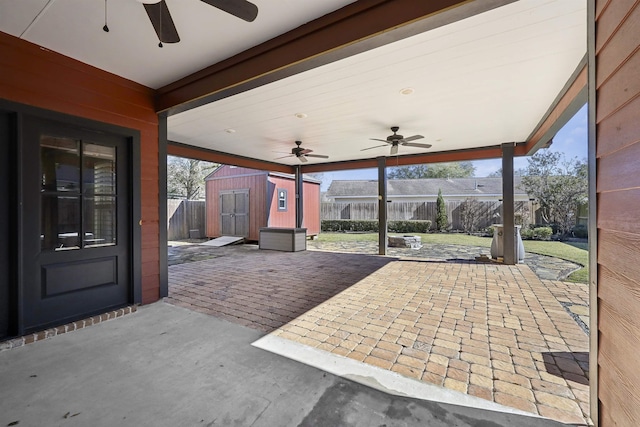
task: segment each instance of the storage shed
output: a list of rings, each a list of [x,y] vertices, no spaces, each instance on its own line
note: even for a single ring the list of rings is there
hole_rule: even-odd
[[[244,237],[248,240],[258,241],[261,227],[283,227],[292,228],[296,227],[295,196],[295,182],[294,175],[265,171],[227,165],[222,165],[206,177],[206,236],[212,238],[224,235]],[[320,181],[305,177],[303,185],[303,227],[307,229],[307,236],[317,235],[320,231]]]

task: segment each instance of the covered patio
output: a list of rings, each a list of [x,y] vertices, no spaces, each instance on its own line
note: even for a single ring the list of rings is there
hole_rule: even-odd
[[[384,185],[386,166],[503,158],[506,264],[511,264],[513,218],[508,207],[511,203],[513,157],[531,155],[552,142],[554,134],[589,99],[590,411],[596,425],[638,425],[640,419],[640,3],[621,0],[327,0],[322,2],[256,2],[259,10],[256,22],[244,23],[220,6],[230,1],[150,1],[161,6],[142,6],[140,2],[0,1],[0,188],[8,201],[0,206],[0,335],[5,349],[10,341],[48,335],[44,329],[99,318],[123,307],[151,305],[170,295],[167,257],[166,169],[167,154],[292,174],[378,167],[380,207],[386,206]],[[299,337],[347,350],[347,356],[367,353],[307,335],[317,330],[306,323],[335,322],[337,332],[359,314],[392,323],[389,326],[372,325],[418,335],[400,346],[423,352],[418,342],[452,351],[429,354],[424,367],[398,364],[442,377],[443,386],[465,377],[462,362],[470,363],[468,393],[475,373],[463,341],[485,336],[490,369],[520,375],[510,350],[511,363],[491,348],[493,337],[506,341],[497,345],[529,346],[526,351],[537,371],[545,362],[565,373],[558,385],[567,388],[584,416],[575,363],[585,375],[584,361],[574,355],[584,351],[565,318],[560,298],[585,300],[585,295],[557,284],[552,292],[523,266],[393,261],[356,280],[342,293],[337,287],[316,297],[319,304],[283,314],[281,318],[260,317],[283,323],[272,330],[274,341],[300,346],[282,334],[296,334],[296,329],[284,330],[294,320],[311,309],[315,318],[299,319]],[[60,174],[52,161],[43,171],[42,153],[75,151],[95,160],[74,159],[74,170],[96,164],[100,152],[90,146],[113,147],[119,182],[107,196],[120,209],[110,224],[118,224],[107,247],[93,248],[92,221],[83,221],[84,204],[97,201],[82,189],[96,181],[74,183]],[[57,374],[56,362],[69,355],[47,356],[82,331],[34,344],[34,359],[22,358],[30,346],[3,352],[3,392],[12,396],[16,382],[30,397],[29,361]],[[413,291],[424,275],[449,291],[421,305],[400,294],[387,318],[376,310],[378,292],[395,301],[390,289],[377,288],[378,276],[391,277]],[[382,351],[393,351],[363,342],[366,337],[379,343],[386,334],[366,325],[345,332],[363,336],[359,344],[373,347],[367,356],[385,361]],[[165,39],[160,18],[149,11],[170,8],[182,41]],[[533,393],[537,412],[548,411],[544,391],[534,389],[534,377],[526,377],[532,387],[514,395],[526,403]],[[75,215],[60,215],[47,201],[72,196]],[[361,285],[374,294],[350,296],[339,308],[329,303]],[[388,137],[391,126],[425,145],[408,145]],[[41,246],[70,235],[84,238],[68,251],[57,245]],[[478,292],[479,306],[462,307],[457,292]],[[114,344],[148,343],[135,328]],[[432,354],[448,359],[444,371],[429,372]],[[477,398],[495,404],[504,380],[493,378],[492,399]],[[71,379],[86,360],[69,357],[75,363],[62,373]],[[149,388],[159,372],[168,372],[167,365],[143,374]],[[406,327],[435,332],[432,344]],[[528,344],[524,337],[534,323],[541,334]],[[295,274],[305,271],[301,263],[284,263]],[[164,361],[158,353],[142,354],[145,361]],[[154,333],[173,319],[149,323]],[[515,298],[509,291],[516,281],[524,291]],[[442,338],[461,326],[452,343]],[[521,311],[523,321],[515,322],[512,312]],[[303,224],[304,214],[299,208],[296,225]],[[560,353],[571,353],[569,368]],[[380,235],[380,252],[385,250],[385,235]],[[357,331],[373,331],[384,335],[367,336]],[[566,416],[578,416],[573,404]],[[302,151],[295,151],[295,141],[302,141]],[[43,385],[56,392],[55,381]]]
[[[439,261],[357,254],[311,251],[292,253],[259,250],[254,245],[221,248],[216,258],[174,265],[169,268],[169,295],[167,302],[265,332],[254,345],[278,354],[369,385],[380,385],[410,396],[480,407],[487,401],[506,407],[572,424],[586,425],[589,421],[589,373],[588,336],[561,303],[588,297],[587,286],[541,280],[525,265],[513,266],[479,263],[468,260]]]

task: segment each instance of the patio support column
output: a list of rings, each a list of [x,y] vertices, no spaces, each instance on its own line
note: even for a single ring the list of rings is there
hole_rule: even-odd
[[[379,196],[378,194],[379,206],[379,255],[387,255],[387,182],[386,161],[386,157],[377,157],[378,167],[378,188]]]
[[[296,228],[301,228],[303,225],[303,176],[300,165],[295,165],[295,210],[296,224]]]
[[[513,166],[514,150],[514,143],[504,143],[502,146],[502,157],[503,213],[503,262],[507,265],[514,265],[517,263],[515,229],[514,206],[514,170]]]

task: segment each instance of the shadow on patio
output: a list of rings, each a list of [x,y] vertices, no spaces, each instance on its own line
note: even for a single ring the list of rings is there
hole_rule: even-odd
[[[216,261],[177,264],[169,267],[169,296],[167,302],[266,332],[272,332],[355,284],[395,259],[357,254],[338,254],[327,252],[302,252],[290,253],[267,251],[260,251],[254,244],[212,249],[205,248]],[[182,246],[181,251],[190,252],[188,248]]]

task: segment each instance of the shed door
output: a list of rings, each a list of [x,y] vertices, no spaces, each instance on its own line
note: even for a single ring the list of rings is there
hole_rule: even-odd
[[[25,118],[24,124],[23,197],[24,208],[23,249],[24,329],[30,331],[96,314],[127,304],[131,298],[130,215],[128,141],[124,137],[91,131],[44,120]]]
[[[243,190],[236,190],[221,192],[220,197],[221,231],[221,235],[248,237],[249,233],[249,189]]]

